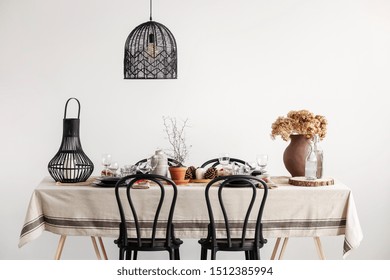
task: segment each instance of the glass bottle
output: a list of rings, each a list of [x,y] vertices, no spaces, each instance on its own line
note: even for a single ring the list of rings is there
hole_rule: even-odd
[[[323,150],[319,143],[320,139],[318,135],[315,135],[314,138],[314,149],[317,156],[317,179],[321,179],[323,176]]]
[[[310,147],[309,152],[306,159],[305,168],[305,178],[308,180],[313,180],[317,179],[317,156],[314,148],[314,144],[313,141],[310,141]]]

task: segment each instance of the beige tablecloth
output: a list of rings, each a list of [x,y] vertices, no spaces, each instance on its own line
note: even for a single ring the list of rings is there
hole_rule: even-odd
[[[358,247],[363,237],[351,189],[336,180],[335,185],[319,187],[300,187],[288,185],[285,178],[274,178],[277,188],[270,189],[263,216],[263,226],[265,238],[287,237],[313,237],[345,235],[343,257],[347,256],[350,250]],[[44,230],[61,235],[114,237],[118,237],[119,214],[113,188],[105,188],[90,186],[57,185],[50,177],[46,177],[33,192],[20,237],[19,247],[39,237]],[[189,238],[198,239],[207,235],[208,214],[204,194],[205,184],[191,184],[184,186],[178,186],[178,197],[174,217],[176,236],[184,239]],[[140,219],[146,235],[152,223],[153,201],[160,191],[154,186],[147,190],[141,189],[133,190],[135,205],[140,208]],[[246,205],[247,199],[245,191],[238,194],[232,190],[226,190],[231,191],[231,195],[227,192],[227,208],[232,209],[229,213],[233,219],[240,220],[242,216],[242,205]],[[216,219],[222,222],[222,213],[216,212]],[[167,197],[172,193],[167,190]],[[216,193],[214,188],[211,193]],[[259,188],[258,192],[264,191]]]

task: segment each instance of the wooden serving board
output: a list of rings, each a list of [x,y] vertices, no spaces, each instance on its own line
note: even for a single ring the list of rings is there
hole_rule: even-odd
[[[308,180],[304,177],[291,177],[293,178],[289,178],[289,184],[291,185],[308,187],[312,187],[323,186],[334,185],[334,179],[330,178],[324,178],[313,180]]]
[[[207,183],[211,181],[211,179],[192,179],[191,178],[190,183]]]

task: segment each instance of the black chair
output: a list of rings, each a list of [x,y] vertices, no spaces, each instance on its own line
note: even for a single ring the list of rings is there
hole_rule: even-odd
[[[207,166],[211,167],[215,167],[219,165],[219,159],[217,158],[213,159],[212,159],[205,162],[201,165],[201,168],[205,168]],[[229,163],[233,163],[232,162],[239,164],[244,165],[246,164],[246,162],[240,159],[232,158],[231,157]],[[211,166],[208,165],[212,164],[211,165]]]
[[[171,166],[176,166],[180,165],[180,162],[174,159],[170,158],[168,158],[168,165]],[[139,161],[135,164],[137,166],[142,163],[146,162],[148,159],[146,158],[144,159],[143,159]]]
[[[113,242],[119,246],[119,260],[125,259],[130,260],[133,251],[133,259],[137,259],[137,255],[138,251],[168,251],[170,259],[180,260],[179,248],[183,241],[175,237],[173,221],[173,217],[177,196],[177,187],[173,181],[163,176],[152,174],[138,174],[126,176],[120,179],[115,186],[115,193],[120,215],[120,222],[119,227],[120,231],[119,238]],[[151,236],[147,237],[141,236],[141,230],[140,223],[132,197],[133,192],[147,192],[152,189],[134,189],[133,186],[138,180],[148,180],[156,184],[160,191],[160,197],[155,212],[151,230]],[[159,218],[162,205],[168,203],[169,212],[166,221]],[[157,226],[161,227],[161,223],[166,223],[164,232],[165,238],[156,238]],[[173,191],[172,199],[165,198],[165,189],[171,187]],[[126,218],[125,210],[122,204],[125,200],[128,205],[131,218]],[[128,229],[135,229],[136,237],[128,237]],[[120,191],[125,188],[126,192]],[[149,195],[146,193],[143,195]]]
[[[263,238],[262,227],[262,217],[263,211],[267,197],[268,189],[266,183],[262,180],[253,176],[243,175],[234,175],[230,176],[219,177],[209,182],[205,190],[205,195],[209,217],[208,234],[206,238],[203,238],[198,241],[201,246],[201,259],[206,261],[208,249],[211,251],[211,259],[215,260],[217,251],[244,251],[246,260],[260,260],[260,250],[267,241]],[[225,207],[227,201],[223,197],[225,189],[235,189],[234,192],[244,191],[244,187],[252,190],[249,202],[245,212],[243,219],[238,222],[229,220],[228,210]],[[258,195],[262,196],[259,204],[259,208],[257,213],[257,217],[253,236],[248,237],[248,221]],[[224,223],[224,228],[217,227],[214,217],[215,210],[222,211]],[[210,188],[218,188],[218,199],[218,203],[212,204],[210,198]],[[239,231],[241,237],[232,238],[232,227]],[[237,196],[235,194],[232,202],[229,198],[229,203],[233,203]],[[217,231],[224,237],[217,237]],[[264,190],[259,190],[260,186]]]

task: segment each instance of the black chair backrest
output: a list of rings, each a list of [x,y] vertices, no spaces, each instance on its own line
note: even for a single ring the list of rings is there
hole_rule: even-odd
[[[171,166],[179,166],[180,164],[180,162],[174,159],[170,158],[168,158],[168,165]],[[148,159],[146,158],[144,159],[143,159],[137,162],[135,165],[138,165],[147,161]]]
[[[142,238],[148,238],[151,242],[151,248],[155,247],[157,225],[159,221],[160,212],[163,205],[166,201],[165,196],[165,188],[171,187],[173,191],[172,199],[170,201],[169,211],[167,220],[165,238],[168,245],[171,244],[173,237],[174,237],[172,221],[177,197],[177,186],[173,181],[166,177],[154,174],[137,174],[135,175],[131,175],[121,178],[117,183],[115,187],[115,193],[121,219],[120,226],[120,232],[119,241],[127,245],[127,229],[129,224],[133,222],[136,232],[136,237],[139,247],[142,246]],[[154,183],[159,187],[160,193],[160,197],[155,212],[153,221],[151,237],[142,237],[140,224],[136,209],[134,205],[131,193],[134,185],[139,180],[148,180]],[[133,220],[126,219],[125,211],[122,204],[124,199],[121,199],[121,188],[125,188],[127,201],[129,204]],[[138,189],[133,191],[147,191],[150,189]],[[122,192],[122,198],[124,195]]]
[[[262,215],[268,193],[268,187],[264,181],[255,177],[247,175],[233,175],[231,176],[226,176],[218,177],[209,182],[205,190],[206,201],[208,210],[210,223],[209,226],[209,234],[212,234],[207,238],[211,238],[213,243],[216,244],[217,235],[216,234],[216,226],[213,209],[215,209],[219,206],[220,210],[222,210],[225,226],[227,243],[229,248],[232,248],[231,226],[222,195],[224,190],[228,188],[248,188],[252,190],[250,201],[246,210],[241,233],[241,248],[247,238],[246,235],[250,215],[257,196],[260,184],[262,188],[262,197],[257,215],[254,238],[256,243],[254,244],[265,243],[262,232]],[[214,188],[216,183],[220,183],[218,187],[218,199],[219,205],[212,205],[210,198],[210,188]]]
[[[212,167],[217,167],[215,166],[219,165],[219,159],[217,158],[213,159],[212,159],[205,162],[201,165],[201,168],[205,168],[207,165],[212,164]],[[229,163],[233,162],[244,165],[246,164],[246,162],[240,159],[232,158],[231,157]]]

